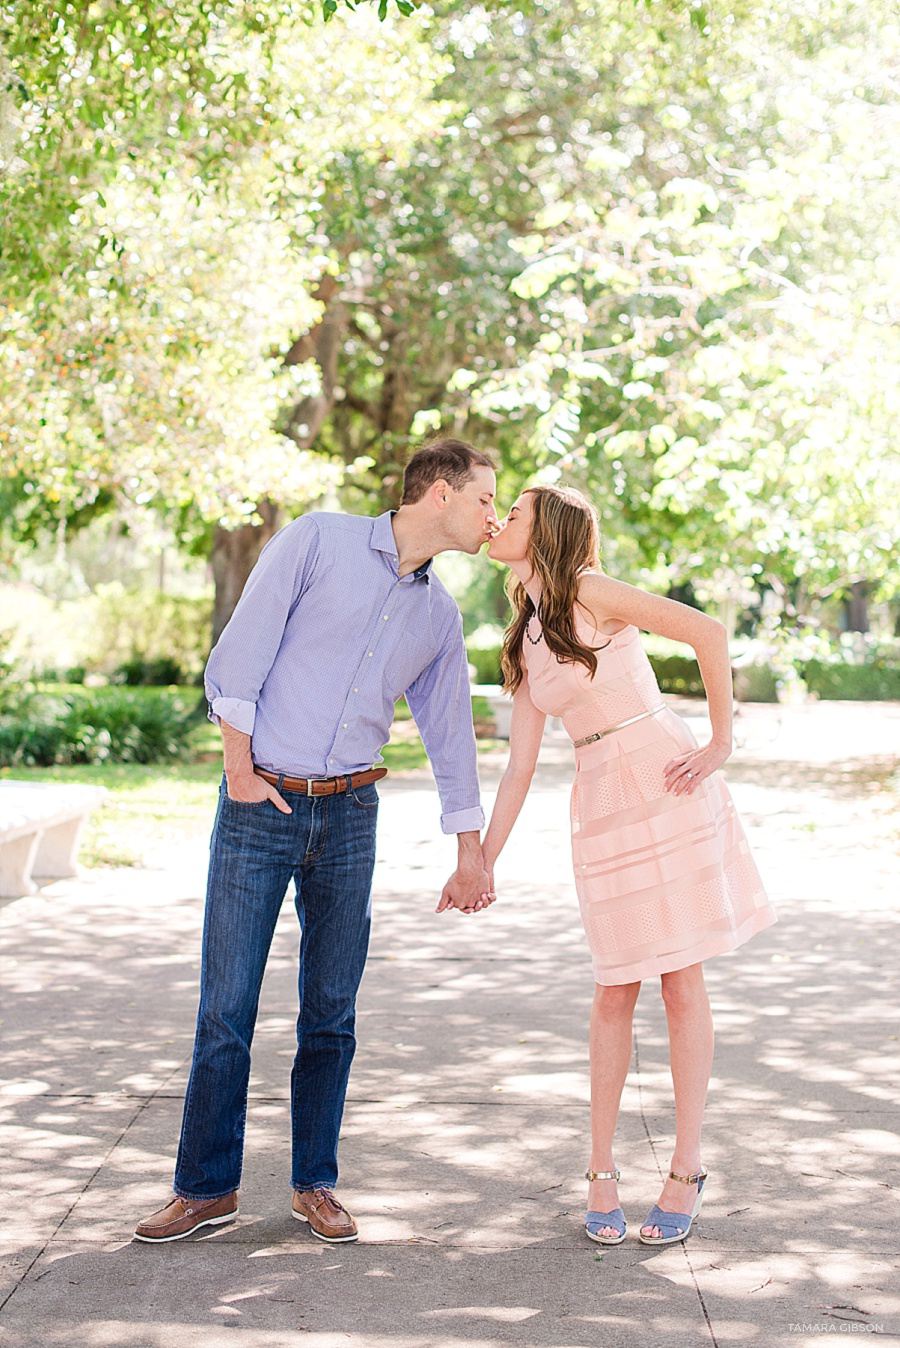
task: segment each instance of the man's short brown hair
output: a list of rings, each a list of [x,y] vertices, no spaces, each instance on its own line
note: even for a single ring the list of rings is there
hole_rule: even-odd
[[[474,468],[485,467],[495,471],[495,466],[491,459],[468,443],[457,439],[440,439],[425,445],[414,454],[408,462],[404,474],[404,486],[401,504],[412,504],[418,502],[435,482],[443,478],[454,491],[460,491],[472,477]]]

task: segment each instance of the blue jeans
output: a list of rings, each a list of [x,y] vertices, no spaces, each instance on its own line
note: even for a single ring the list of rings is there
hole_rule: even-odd
[[[174,1182],[175,1192],[185,1198],[213,1199],[235,1191],[240,1183],[252,1041],[263,975],[278,915],[291,878],[295,881],[300,926],[298,1046],[291,1077],[292,1186],[301,1191],[337,1183],[337,1145],[349,1073],[355,1050],[355,1001],[368,950],[378,797],[374,783],[334,796],[309,797],[298,793],[282,792],[293,813],[285,816],[270,802],[242,803],[229,800],[223,782],[213,831],[203,939],[200,1007]]]

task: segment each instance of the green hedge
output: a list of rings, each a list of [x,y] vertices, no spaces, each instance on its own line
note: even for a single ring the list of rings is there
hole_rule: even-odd
[[[662,692],[684,696],[704,696],[704,688],[698,664],[695,658],[687,656],[649,654],[649,659]]]
[[[824,700],[900,700],[900,666],[878,660],[864,664],[853,664],[812,659],[796,665],[797,674],[803,679],[809,691]],[[704,690],[697,661],[689,657],[673,656],[662,657],[651,654],[649,658],[663,692],[688,696],[704,696]],[[778,672],[767,664],[740,665],[734,672],[735,697],[740,701],[773,702],[778,700],[780,678]]]
[[[900,665],[880,657],[862,664],[812,659],[796,663],[795,668],[810,692],[825,700],[900,700]],[[655,653],[650,649],[648,656],[663,693],[692,697],[705,695],[697,659],[687,655]],[[770,664],[758,663],[740,666],[734,670],[734,688],[737,701],[777,702],[781,676]],[[475,682],[482,684],[500,684],[500,646],[468,645],[467,650],[468,660],[475,670]]]
[[[747,664],[739,666],[733,670],[733,686],[736,700],[743,702],[758,702],[773,703],[778,701],[778,676],[771,666],[764,664]]]
[[[676,655],[658,655],[650,653],[649,658],[663,692],[685,696],[704,696],[702,680],[697,662],[693,657]],[[468,660],[475,670],[475,682],[479,684],[500,684],[502,680],[500,664],[500,646],[470,645],[466,647]]]
[[[189,681],[189,676],[184,664],[173,656],[156,656],[148,659],[136,658],[130,659],[118,667],[113,676],[114,681],[133,687],[144,686],[152,686],[157,687],[183,684]]]
[[[475,670],[474,682],[481,684],[500,684],[502,680],[502,674],[500,662],[501,645],[492,646],[477,646],[470,644],[467,647],[467,658],[469,663]]]
[[[180,697],[156,691],[136,694],[117,687],[62,694],[20,691],[16,697],[9,696],[0,715],[0,767],[45,766],[107,762],[144,763],[177,760],[186,756],[196,721],[192,709]]]
[[[811,659],[800,666],[800,672],[810,692],[828,700],[891,700],[900,699],[900,666],[878,660],[863,664],[842,663]]]

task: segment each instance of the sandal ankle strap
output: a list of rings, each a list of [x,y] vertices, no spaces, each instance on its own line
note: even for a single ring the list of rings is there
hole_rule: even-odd
[[[674,1180],[689,1185],[697,1184],[706,1179],[708,1174],[706,1168],[702,1168],[699,1172],[695,1174],[686,1176],[680,1175],[670,1170],[669,1177]]]
[[[585,1173],[585,1177],[588,1181],[603,1180],[612,1180],[619,1181],[621,1172],[617,1169],[610,1171],[603,1171],[599,1172],[588,1169]]]

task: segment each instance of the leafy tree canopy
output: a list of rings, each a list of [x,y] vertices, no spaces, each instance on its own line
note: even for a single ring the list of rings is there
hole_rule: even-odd
[[[349,505],[392,503],[411,444],[433,430],[460,432],[499,449],[509,492],[534,476],[578,482],[597,498],[604,516],[609,561],[622,574],[663,586],[687,583],[713,599],[763,583],[801,596],[871,577],[887,586],[900,494],[892,440],[897,408],[897,27],[884,0],[686,4],[618,0],[476,5],[464,0],[380,23],[375,5],[330,7],[339,20],[323,25],[318,4],[92,2],[33,7],[7,0],[0,10],[7,87],[2,109],[3,323],[1,439],[17,520],[84,520],[93,508],[164,509],[191,541],[251,518],[262,500],[296,506],[339,485]]]

